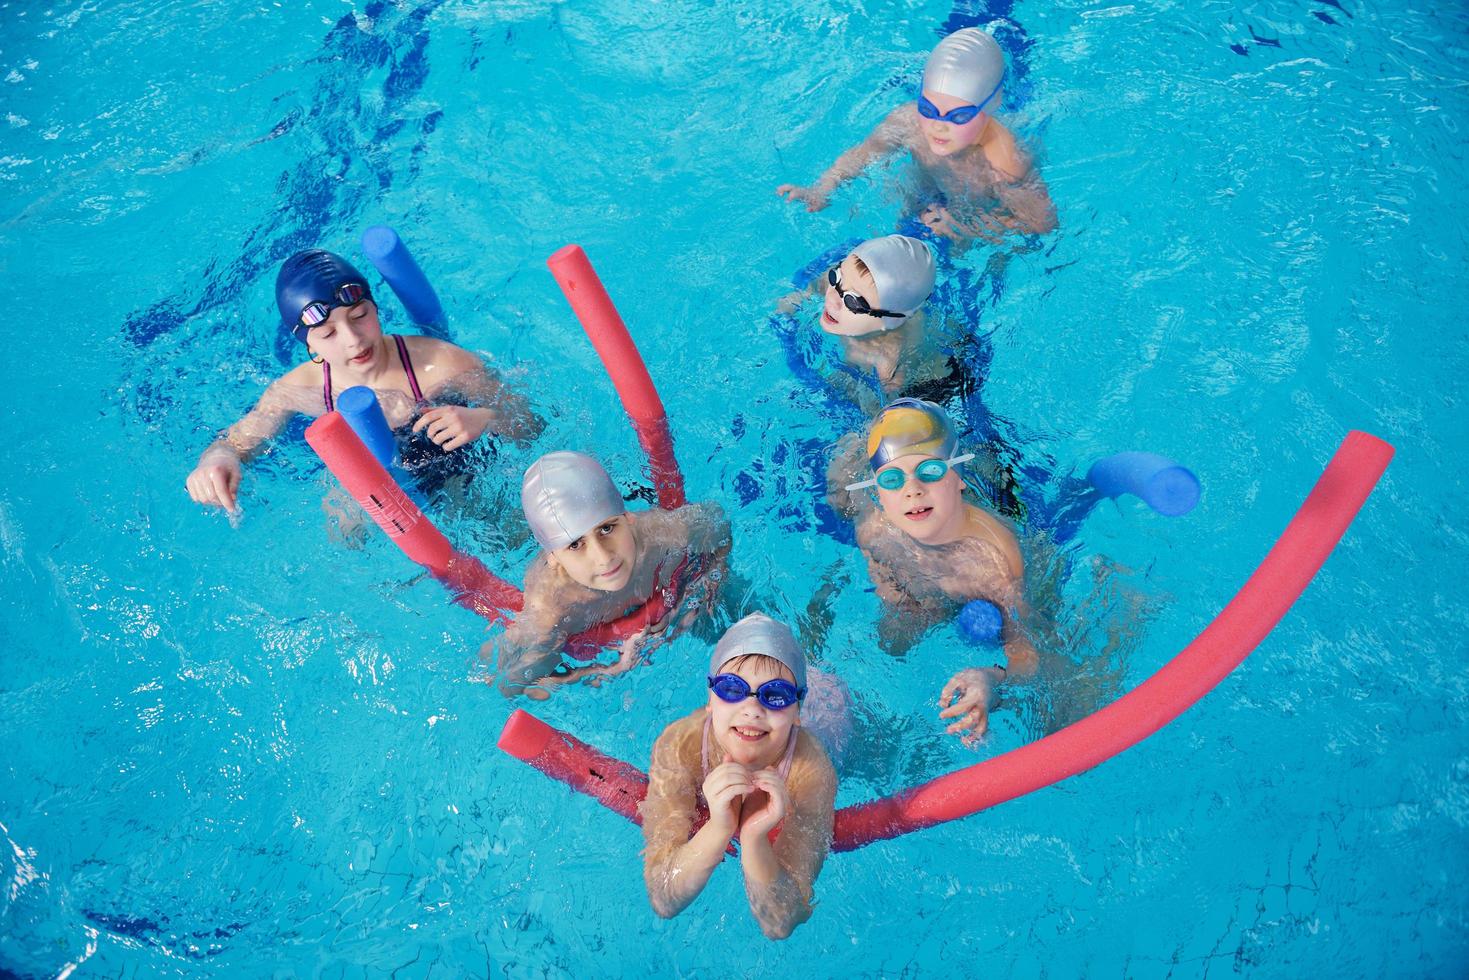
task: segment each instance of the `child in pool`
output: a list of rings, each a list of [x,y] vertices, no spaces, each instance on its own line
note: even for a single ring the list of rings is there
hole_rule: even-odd
[[[906,149],[937,200],[923,209],[919,220],[932,232],[962,243],[980,237],[997,242],[1009,231],[1043,235],[1055,228],[1056,218],[1046,187],[1012,134],[993,114],[1003,101],[1004,53],[990,35],[976,28],[964,28],[943,39],[928,57],[918,100],[894,108],[863,142],[843,153],[813,186],[781,184],[776,191],[788,200],[804,202],[810,212],[826,207],[830,193],[880,159]]]
[[[661,632],[667,621],[650,625],[626,640],[615,665],[589,664],[561,669],[566,641],[572,636],[614,620],[644,603],[658,591],[676,595],[694,577],[684,565],[689,559],[707,558],[700,571],[711,592],[719,575],[712,574],[727,555],[730,545],[729,525],[717,503],[690,504],[673,511],[658,509],[631,514],[603,467],[591,456],[562,450],[544,455],[528,468],[523,479],[521,498],[526,519],[543,550],[525,574],[523,611],[497,640],[485,644],[482,657],[497,656],[498,687],[509,697],[523,692],[536,699],[548,698],[550,687],[623,673],[636,664],[639,649],[650,633]]]
[[[647,795],[640,808],[645,841],[645,881],[654,910],[665,919],[677,915],[699,895],[734,837],[740,840],[739,857],[751,910],[767,938],[782,939],[811,915],[814,884],[830,847],[834,822],[835,772],[819,742],[801,726],[800,702],[805,697],[805,657],[787,626],[756,612],[734,624],[718,642],[709,664],[709,703],[667,727],[654,745]],[[692,835],[702,807],[709,817]],[[777,827],[780,832],[772,843],[768,834]]]
[[[818,322],[824,332],[838,338],[845,364],[876,376],[884,401],[909,388],[946,375],[952,368],[928,322],[924,307],[935,286],[935,262],[930,248],[918,239],[894,234],[860,243],[807,292],[824,291],[824,303]],[[867,414],[875,413],[881,403],[873,403],[871,390],[857,386],[851,393]],[[804,298],[800,292],[785,297],[780,304],[783,313],[792,310]]]
[[[1039,657],[1017,621],[1024,611],[1024,565],[1015,534],[1001,518],[961,499],[964,485],[954,467],[973,458],[972,454],[957,455],[957,437],[947,416],[937,404],[905,397],[888,405],[871,424],[865,450],[875,478],[842,487],[854,464],[855,440],[835,460],[828,479],[832,506],[855,519],[857,542],[867,560],[869,573],[885,606],[878,637],[887,649],[900,650],[933,625],[953,619],[963,604],[980,598],[1002,610],[1002,639],[1008,664],[965,668],[956,673],[940,692],[940,718],[952,720],[947,730],[972,743],[985,733],[999,685],[1035,674]],[[876,507],[861,492],[875,487]]]
[[[281,266],[275,288],[283,326],[305,345],[311,358],[271,383],[254,407],[205,450],[186,483],[191,498],[202,504],[237,510],[241,465],[281,430],[295,413],[316,417],[332,410],[336,395],[350,386],[365,385],[374,389],[390,425],[398,429],[412,423],[412,433],[422,432],[443,454],[458,450],[492,430],[522,444],[536,437],[542,426],[524,398],[507,388],[476,356],[452,344],[425,336],[385,336],[365,277],[342,257],[323,250],[310,250],[294,255]]]

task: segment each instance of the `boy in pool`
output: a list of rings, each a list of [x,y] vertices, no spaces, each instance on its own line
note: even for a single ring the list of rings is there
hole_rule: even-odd
[[[830,847],[834,822],[835,772],[818,740],[801,727],[801,702],[806,693],[806,658],[788,627],[757,612],[735,623],[718,642],[708,666],[708,704],[668,726],[654,745],[646,797],[640,808],[645,842],[645,882],[655,912],[666,919],[677,915],[699,895],[735,837],[740,841],[739,858],[751,910],[767,938],[782,939],[811,916],[814,884]],[[691,837],[703,810],[709,817]]]
[[[1044,235],[1056,226],[1055,212],[1044,183],[1011,133],[993,114],[1003,101],[1004,53],[990,35],[976,28],[964,28],[941,40],[927,59],[918,100],[894,108],[863,142],[843,153],[813,186],[781,184],[776,191],[788,200],[804,202],[810,212],[825,208],[831,192],[878,160],[907,149],[934,198],[918,218],[932,232],[962,243],[980,237],[997,243],[1009,231]]]
[[[942,408],[924,400],[905,398],[890,403],[871,424],[865,449],[874,478],[842,487],[854,465],[855,441],[835,460],[829,475],[829,493],[834,507],[856,520],[856,539],[867,560],[869,573],[885,606],[878,637],[888,650],[899,650],[931,626],[953,619],[962,605],[979,598],[994,604],[1002,613],[1001,636],[1008,664],[965,668],[956,673],[941,690],[940,718],[952,720],[947,730],[972,743],[985,733],[999,685],[1035,674],[1039,658],[1017,619],[1024,611],[1024,564],[1014,532],[998,517],[961,499],[964,485],[954,467],[973,458],[973,454],[957,455],[957,435]],[[860,491],[875,489],[875,507]]]
[[[390,425],[397,429],[412,423],[412,433],[423,433],[436,448],[428,451],[439,456],[460,449],[490,431],[524,444],[534,438],[543,426],[523,397],[510,390],[474,354],[449,343],[425,336],[384,334],[366,278],[342,257],[321,249],[296,253],[281,266],[276,285],[276,299],[284,327],[305,346],[310,358],[272,383],[251,410],[205,450],[185,484],[191,497],[199,503],[236,511],[242,466],[297,413],[315,417],[333,410],[335,397],[348,387],[362,384],[374,389]]]
[[[673,511],[657,509],[633,514],[626,510],[622,496],[597,460],[578,452],[560,451],[541,456],[524,474],[521,497],[526,520],[543,551],[526,570],[523,611],[498,639],[485,644],[481,657],[497,656],[498,686],[508,696],[524,693],[537,700],[549,697],[548,688],[622,673],[635,665],[640,647],[649,634],[662,631],[667,621],[651,624],[624,641],[617,663],[562,667],[565,643],[572,636],[613,621],[661,592],[667,597],[677,595],[697,576],[707,581],[711,593],[719,576],[714,574],[730,548],[729,526],[720,507],[715,503],[690,504]],[[703,558],[701,569],[688,569],[688,562]]]
[[[935,262],[930,248],[918,239],[894,234],[860,243],[820,280],[814,281],[807,292],[824,291],[824,304],[818,321],[823,332],[838,338],[845,364],[875,374],[884,399],[947,374],[952,369],[929,325],[923,308],[934,289],[936,275]],[[880,406],[871,402],[869,390],[858,388],[855,400],[870,414]],[[792,309],[803,297],[797,292],[781,301],[783,312]]]

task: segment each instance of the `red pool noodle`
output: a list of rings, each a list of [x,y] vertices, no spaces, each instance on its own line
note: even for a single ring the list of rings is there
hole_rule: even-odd
[[[507,721],[497,742],[502,750],[533,765],[549,776],[564,782],[573,789],[590,796],[610,809],[635,823],[642,823],[637,808],[646,793],[648,779],[637,767],[608,756],[579,739],[557,730],[522,710],[516,710]]]
[[[665,411],[644,363],[621,318],[580,245],[570,244],[560,249],[546,260],[549,268],[602,361],[633,424],[641,445],[649,461],[660,508],[674,510],[686,503],[683,481],[675,457]]]
[[[457,551],[408,497],[338,412],[332,411],[317,419],[306,429],[305,438],[342,485],[409,558],[423,566],[450,589],[456,602],[492,621],[506,619],[505,610],[521,610],[524,599],[519,589],[492,573],[479,560]]]
[[[970,815],[1090,769],[1150,736],[1191,706],[1240,664],[1274,627],[1318,571],[1376,485],[1395,451],[1389,444],[1364,432],[1350,432],[1285,531],[1239,592],[1194,641],[1140,686],[1085,719],[1035,742],[887,798],[841,809],[836,815],[833,850],[843,851]],[[523,760],[623,814],[645,793],[647,777],[630,765],[612,760],[576,739],[544,726],[550,734],[539,744],[520,734],[541,724],[519,710],[507,722],[500,746]]]

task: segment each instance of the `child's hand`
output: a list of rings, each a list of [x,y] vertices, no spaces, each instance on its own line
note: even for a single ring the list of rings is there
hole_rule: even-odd
[[[969,668],[958,672],[943,688],[939,702],[941,719],[957,718],[945,731],[952,734],[964,733],[963,742],[967,747],[975,744],[987,732],[989,711],[999,699],[995,689],[998,680],[995,675],[997,668]]]
[[[627,637],[623,643],[616,663],[608,667],[604,673],[611,675],[616,675],[624,673],[635,667],[642,661],[641,650],[648,637],[657,630],[652,627],[646,627]]]
[[[446,452],[458,449],[478,439],[483,433],[494,415],[489,409],[479,409],[460,406],[438,406],[425,411],[413,425],[413,432],[426,431],[428,438]]]
[[[965,243],[974,239],[982,239],[993,244],[1003,244],[1004,226],[991,216],[981,213],[974,222],[966,223],[961,221],[943,205],[929,205],[919,216],[919,220],[936,234],[942,235],[960,243]]]
[[[740,811],[742,799],[756,788],[749,771],[745,766],[730,761],[726,755],[726,761],[709,773],[703,784],[703,794],[710,812],[708,824],[728,840],[740,825]]]
[[[222,446],[206,452],[186,480],[186,487],[192,499],[201,504],[221,507],[233,513],[238,510],[237,494],[241,478],[240,456]]]
[[[751,778],[755,788],[764,792],[763,801],[759,796],[747,797],[740,813],[740,835],[743,842],[769,833],[784,817],[789,807],[789,797],[784,781],[776,770],[768,768],[753,773]]]
[[[827,207],[829,191],[820,190],[817,186],[807,187],[791,184],[782,184],[777,187],[776,192],[788,201],[801,201],[806,204],[808,212],[817,212]]]

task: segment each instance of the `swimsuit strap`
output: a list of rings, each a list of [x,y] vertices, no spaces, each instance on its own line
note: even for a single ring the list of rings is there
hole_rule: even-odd
[[[404,369],[416,403],[421,403],[425,401],[424,397],[419,385],[405,341],[401,335],[393,335],[401,363]]]
[[[788,740],[788,744],[782,760],[778,767],[778,771],[783,781],[788,778],[796,748],[800,727],[799,724],[792,726]]]
[[[701,763],[702,770],[701,785],[703,779],[707,779],[711,770],[710,761],[710,742],[712,727],[712,717],[706,709],[706,716],[702,732]]]
[[[322,364],[324,381],[323,386],[323,399],[326,411],[331,412],[334,408],[334,403],[332,392],[330,365],[324,359]]]

